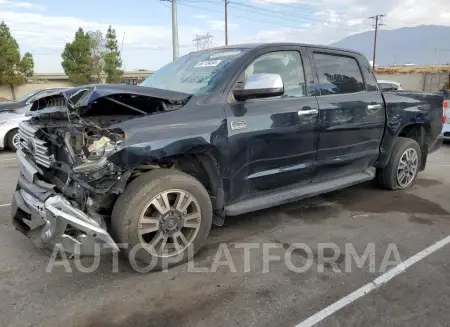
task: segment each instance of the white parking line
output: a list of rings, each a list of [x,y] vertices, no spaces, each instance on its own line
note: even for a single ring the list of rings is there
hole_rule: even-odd
[[[433,163],[432,163],[430,163],[426,165],[430,165],[440,167],[449,167],[450,165],[450,164]]]
[[[14,158],[8,158],[0,160],[0,164],[1,163],[5,161],[17,160],[16,159],[16,157],[12,157]]]
[[[450,236],[448,236],[409,258],[395,267],[364,286],[320,311],[297,325],[294,327],[311,327],[325,319],[334,313],[381,286],[419,261],[447,245],[450,243]]]
[[[7,204],[0,204],[0,207],[4,207],[12,205],[9,203]]]

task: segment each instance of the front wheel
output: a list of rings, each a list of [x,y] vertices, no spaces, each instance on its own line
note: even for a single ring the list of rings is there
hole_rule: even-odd
[[[421,150],[419,144],[415,140],[408,138],[398,137],[394,144],[390,160],[385,168],[379,169],[377,171],[377,181],[380,187],[391,190],[400,189],[404,189],[413,185],[417,176],[421,162]]]
[[[118,242],[126,244],[125,252],[131,264],[135,263],[140,268],[144,267],[149,270],[159,270],[180,264],[191,258],[205,243],[212,224],[212,207],[209,194],[200,182],[191,176],[180,171],[165,169],[156,169],[141,176],[130,183],[117,201],[113,209],[111,225],[112,232]]]
[[[10,150],[14,151],[15,153],[19,147],[20,142],[20,138],[19,134],[18,129],[13,129],[15,130],[10,131],[7,136],[7,144]]]

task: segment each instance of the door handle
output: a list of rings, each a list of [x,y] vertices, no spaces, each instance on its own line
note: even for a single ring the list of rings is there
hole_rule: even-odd
[[[311,115],[315,115],[318,114],[318,109],[306,109],[302,110],[299,110],[298,113],[299,116]]]
[[[369,111],[376,111],[382,109],[382,105],[380,104],[372,104],[374,105],[368,105],[367,108]]]

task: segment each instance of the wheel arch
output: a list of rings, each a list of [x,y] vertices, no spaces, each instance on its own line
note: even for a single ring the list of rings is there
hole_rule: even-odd
[[[5,135],[3,141],[3,145],[6,149],[7,147],[9,148],[8,140],[9,140],[10,135],[14,133],[14,132],[19,130],[19,128],[18,127],[14,127],[10,129]]]
[[[396,137],[403,137],[410,138],[414,140],[418,143],[421,150],[422,157],[421,164],[419,170],[420,171],[424,170],[426,164],[428,152],[428,140],[427,135],[429,134],[430,128],[429,124],[423,123],[411,123],[401,128]]]
[[[418,122],[414,121],[414,122],[409,123],[402,126],[397,129],[389,129],[385,132],[387,133],[383,138],[381,146],[381,151],[380,156],[378,160],[375,165],[376,168],[383,168],[387,166],[391,157],[394,143],[400,137],[404,137],[413,139],[418,142],[420,147],[422,156],[422,160],[421,164],[420,171],[424,170],[426,164],[428,152],[428,135],[431,127],[430,127],[429,123],[423,122]]]
[[[224,175],[226,171],[225,165],[221,164],[220,155],[217,149],[212,146],[194,147],[182,153],[171,153],[170,155],[164,156],[158,158],[152,157],[131,168],[130,178],[127,180],[126,184],[130,183],[134,176],[138,176],[139,170],[143,172],[154,169],[163,168],[167,168],[176,169],[186,173],[192,176],[201,182],[210,195],[213,206],[213,210],[220,212],[224,209],[225,203]]]

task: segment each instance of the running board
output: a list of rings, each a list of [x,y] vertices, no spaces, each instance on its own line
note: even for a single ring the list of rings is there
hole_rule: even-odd
[[[375,175],[374,171],[371,169],[354,174],[313,184],[303,185],[299,187],[280,190],[249,199],[243,200],[225,207],[225,214],[228,216],[235,216],[250,212],[269,208],[315,196],[325,193],[341,189],[374,179]]]

